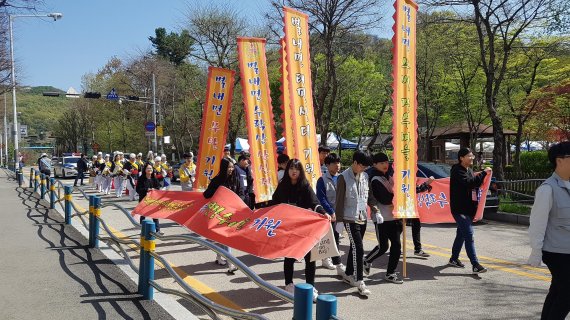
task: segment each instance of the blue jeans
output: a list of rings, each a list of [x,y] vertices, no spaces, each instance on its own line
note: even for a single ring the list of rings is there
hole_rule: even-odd
[[[465,243],[465,249],[470,261],[473,266],[479,264],[476,254],[474,242],[474,232],[472,224],[472,218],[466,215],[462,215],[452,214],[457,224],[457,230],[456,237],[453,244],[451,260],[457,260],[464,243]]]

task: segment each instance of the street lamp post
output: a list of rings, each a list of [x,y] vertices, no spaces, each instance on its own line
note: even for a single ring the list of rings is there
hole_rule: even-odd
[[[16,86],[15,68],[14,59],[14,50],[13,27],[13,19],[23,17],[34,17],[38,18],[49,17],[54,19],[54,21],[62,18],[64,14],[58,13],[48,13],[50,14],[38,15],[9,15],[9,29],[10,43],[11,65],[12,94],[13,102],[13,132],[12,130],[14,141],[14,170],[17,170],[19,142],[18,140],[17,117],[17,109]]]

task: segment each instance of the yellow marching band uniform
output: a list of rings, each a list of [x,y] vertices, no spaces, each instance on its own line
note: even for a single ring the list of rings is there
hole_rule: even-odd
[[[147,157],[147,161],[143,160],[143,153],[136,154],[132,153],[127,155],[128,160],[123,152],[115,151],[112,155],[99,152],[92,157],[90,167],[90,179],[93,189],[100,193],[107,195],[111,194],[111,190],[114,189],[114,195],[119,198],[123,195],[124,191],[128,189],[129,200],[136,200],[136,182],[139,176],[144,173],[144,167],[147,162],[153,166],[155,175],[160,182],[161,189],[167,190],[170,186],[173,175],[172,167],[167,163],[165,155],[153,157],[152,150]]]

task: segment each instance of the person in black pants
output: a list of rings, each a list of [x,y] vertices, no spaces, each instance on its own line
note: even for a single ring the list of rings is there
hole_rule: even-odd
[[[399,278],[396,272],[400,257],[402,244],[400,238],[403,227],[400,219],[395,219],[393,215],[393,170],[390,168],[388,155],[382,153],[378,153],[373,156],[373,166],[368,172],[370,183],[368,202],[371,209],[371,217],[374,223],[378,245],[364,257],[364,273],[368,275],[374,260],[390,250],[390,254],[385,279],[387,281],[398,284],[402,284],[403,280]],[[416,187],[416,192],[422,192],[428,190],[433,178],[429,178],[431,179]]]
[[[303,165],[298,159],[290,159],[286,167],[284,177],[278,185],[268,205],[274,205],[282,203],[293,205],[302,208],[315,211],[324,217],[327,217],[330,221],[330,217],[320,204],[315,194],[306,177]],[[285,258],[284,263],[285,290],[291,293],[294,292],[293,276],[295,259],[291,258]],[[304,258],[305,262],[305,272],[306,282],[314,286],[316,265],[315,261],[311,261],[310,250]],[[313,292],[313,299],[315,302],[318,296],[318,292],[314,287]]]
[[[555,169],[554,173],[536,190],[535,199],[530,215],[529,238],[532,251],[528,261],[531,266],[539,266],[542,260],[547,266],[552,276],[551,284],[542,309],[541,320],[564,320],[570,312],[570,181],[570,142],[566,141],[551,146],[548,152],[549,161]]]
[[[486,175],[491,173],[491,168],[486,168],[483,172],[473,173],[472,168],[474,156],[469,148],[461,148],[458,153],[458,163],[452,166],[450,180],[450,200],[451,213],[457,224],[457,230],[455,239],[452,248],[452,254],[448,263],[451,266],[461,268],[466,267],[459,259],[460,251],[465,243],[465,249],[472,265],[472,270],[473,274],[479,274],[488,271],[478,261],[475,249],[474,240],[474,232],[472,223],[476,213],[477,209],[479,194],[479,188],[482,184]]]
[[[80,185],[84,185],[83,181],[85,172],[88,170],[88,166],[87,161],[84,154],[82,153],[77,163],[77,174],[74,182],[74,186],[77,186],[78,178],[80,181]]]
[[[160,186],[158,181],[154,175],[154,171],[153,166],[149,163],[144,164],[144,169],[140,178],[138,179],[136,187],[136,191],[139,196],[139,203],[147,196],[148,191],[153,190],[159,190]],[[156,233],[161,235],[163,234],[160,230],[159,219],[152,219],[156,226]],[[145,217],[140,215],[140,224],[144,221]]]

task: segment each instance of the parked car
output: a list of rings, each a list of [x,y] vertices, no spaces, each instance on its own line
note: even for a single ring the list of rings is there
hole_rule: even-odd
[[[446,178],[450,176],[451,166],[447,164],[441,163],[418,162],[418,168],[417,177],[426,178],[432,176],[437,179],[442,178]],[[486,205],[485,206],[484,213],[495,213],[498,211],[499,203],[498,193],[496,191],[493,181],[487,193]]]
[[[77,163],[81,157],[78,156],[63,156],[65,157],[60,157],[56,159],[56,160],[52,162],[54,177],[60,177],[64,178],[77,176]]]

